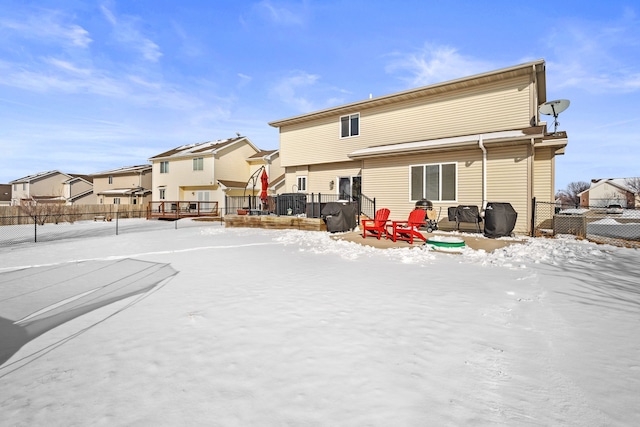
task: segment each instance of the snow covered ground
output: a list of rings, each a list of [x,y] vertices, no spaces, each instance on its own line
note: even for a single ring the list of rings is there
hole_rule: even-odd
[[[436,253],[424,247],[380,250],[330,238],[328,233],[250,229],[226,229],[221,224],[182,222],[178,228],[0,247],[0,355],[0,412],[3,425],[126,426],[433,426],[488,425],[531,426],[640,426],[640,251],[567,239],[534,239],[490,253],[467,249],[461,254]]]

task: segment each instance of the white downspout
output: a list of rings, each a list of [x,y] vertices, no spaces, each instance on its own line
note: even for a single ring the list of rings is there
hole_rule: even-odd
[[[487,203],[487,151],[484,145],[483,140],[483,134],[480,134],[478,139],[479,147],[483,151],[482,162],[482,213],[486,209]]]

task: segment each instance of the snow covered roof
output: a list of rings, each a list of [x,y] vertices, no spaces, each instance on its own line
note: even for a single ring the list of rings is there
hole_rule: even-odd
[[[258,152],[260,151],[248,138],[240,136],[223,140],[210,141],[179,146],[150,158],[150,161],[169,158],[191,157],[203,154],[207,154],[211,155],[215,154],[221,149],[245,140],[250,145]]]
[[[102,191],[96,194],[101,195],[113,196],[116,195],[123,195],[123,196],[135,194],[136,195],[142,195],[147,194],[152,191],[141,187],[137,187],[135,188],[127,188],[111,189]]]
[[[108,175],[113,175],[133,173],[138,173],[152,170],[152,165],[148,164],[144,164],[146,165],[127,166],[110,170],[108,170],[92,174],[93,176]]]
[[[630,177],[632,178],[615,178],[593,179],[592,180],[589,188],[577,194],[581,195],[593,189],[603,185],[608,184],[616,187],[624,191],[627,191],[633,193],[635,192],[628,185],[628,180],[633,179],[640,179],[640,178]]]
[[[53,175],[60,174],[67,176],[68,178],[72,178],[72,176],[61,172],[57,170],[52,170],[50,171],[41,172],[34,174],[30,175],[11,181],[10,180],[10,184],[19,183],[27,183]]]

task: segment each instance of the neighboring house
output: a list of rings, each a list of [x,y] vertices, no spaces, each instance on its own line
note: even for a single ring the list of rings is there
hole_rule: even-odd
[[[611,205],[619,205],[625,208],[634,208],[640,205],[640,195],[636,194],[628,185],[629,180],[640,180],[640,178],[611,178],[609,179],[592,179],[588,189],[578,194],[580,198],[580,205],[583,207],[605,207]]]
[[[555,156],[564,153],[567,137],[565,132],[547,133],[546,122],[541,121],[538,107],[546,101],[545,61],[538,60],[517,66],[334,107],[268,123],[279,129],[281,162],[286,171],[285,184],[287,189],[313,193],[334,193],[345,200],[360,193],[376,200],[376,206],[390,208],[392,219],[405,219],[418,201],[424,198],[433,202],[435,208],[446,218],[447,208],[461,204],[483,207],[489,202],[509,202],[519,214],[514,232],[525,233],[530,231],[532,198],[542,201],[554,202],[554,186]]]
[[[152,187],[152,164],[128,166],[96,173],[92,175],[93,181],[93,194],[95,195],[92,203],[103,204],[140,205],[146,206],[151,199]]]
[[[37,203],[58,203],[65,204],[66,200],[64,196],[64,183],[74,178],[72,175],[66,174],[56,170],[53,170],[30,175],[10,182],[12,188],[11,205],[18,206],[24,201],[34,201]]]
[[[9,184],[0,184],[0,206],[10,206],[11,204],[11,185]]]
[[[217,202],[218,208],[224,212],[224,196],[258,195],[261,190],[261,184],[259,178],[255,187],[248,181],[260,166],[265,166],[270,179],[272,193],[276,191],[277,183],[271,179],[283,174],[278,151],[268,152],[260,150],[247,137],[239,136],[235,138],[184,145],[149,158],[153,166],[153,188],[152,198],[154,202],[167,201],[186,201]]]
[[[258,176],[258,183],[260,176],[260,170],[263,165],[269,177],[269,185],[268,194],[272,195],[281,193],[285,191],[284,182],[284,170],[281,166],[280,155],[279,150],[269,150],[258,152],[247,159],[250,167],[251,176]]]
[[[63,183],[63,194],[67,205],[84,204],[95,204],[95,199],[93,195],[93,184],[91,176],[83,175],[74,175],[72,178]]]

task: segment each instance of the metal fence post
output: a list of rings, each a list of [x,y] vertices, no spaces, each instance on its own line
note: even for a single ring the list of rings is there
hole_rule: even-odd
[[[536,214],[536,197],[532,197],[532,207],[530,231],[530,235],[532,238],[535,234]]]
[[[37,215],[35,215],[33,216],[34,224],[34,243],[37,243]]]

